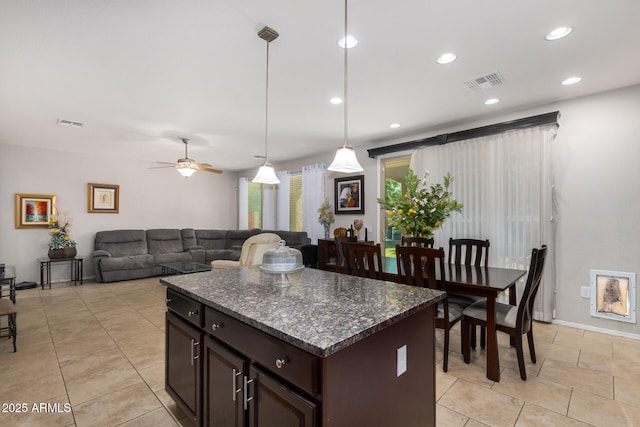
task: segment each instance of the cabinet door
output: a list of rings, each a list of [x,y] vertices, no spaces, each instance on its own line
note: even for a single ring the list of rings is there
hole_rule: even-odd
[[[205,339],[203,383],[204,425],[215,427],[244,427],[245,413],[243,403],[243,381],[247,364],[245,360],[207,336]]]
[[[199,423],[200,416],[201,376],[201,351],[202,333],[185,322],[171,312],[167,312],[166,321],[166,335],[165,388],[180,407],[194,422]]]
[[[257,368],[251,364],[250,371],[249,390],[247,390],[249,403],[250,427],[313,427],[319,425],[317,421],[317,405],[307,400],[284,385]]]

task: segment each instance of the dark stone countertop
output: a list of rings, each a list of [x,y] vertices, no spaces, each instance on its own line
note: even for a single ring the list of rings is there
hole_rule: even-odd
[[[391,282],[363,278],[308,268],[287,275],[291,286],[283,287],[277,285],[282,275],[262,272],[259,266],[236,269],[217,269],[207,272],[164,277],[159,280],[170,288],[297,347],[319,357],[326,357],[442,299],[445,293],[439,291],[403,285]]]

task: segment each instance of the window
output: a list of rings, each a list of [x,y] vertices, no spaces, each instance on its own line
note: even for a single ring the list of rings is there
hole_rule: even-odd
[[[302,174],[300,173],[290,175],[289,200],[289,231],[302,231]]]
[[[262,220],[261,222],[262,208],[262,185],[260,184],[249,182],[248,185],[248,229],[257,228],[261,228]]]

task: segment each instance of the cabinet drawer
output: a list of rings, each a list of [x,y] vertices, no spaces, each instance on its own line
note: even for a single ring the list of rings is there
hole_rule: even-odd
[[[202,304],[170,289],[167,289],[167,308],[195,326],[202,327],[203,311]]]
[[[320,362],[318,358],[300,349],[209,307],[205,307],[205,324],[204,328],[206,332],[224,342],[244,355],[253,362],[260,365],[274,374],[313,396],[318,397],[320,393],[319,386],[319,372]]]

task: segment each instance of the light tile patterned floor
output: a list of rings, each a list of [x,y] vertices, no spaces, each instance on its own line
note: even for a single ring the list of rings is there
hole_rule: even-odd
[[[190,424],[164,390],[164,323],[165,301],[164,288],[156,278],[105,284],[89,283],[75,287],[69,283],[54,284],[51,290],[30,289],[18,292],[18,352],[13,354],[10,340],[0,340],[0,411],[0,426],[173,426]],[[472,363],[467,365],[461,360],[458,328],[452,332],[448,374],[442,371],[441,332],[438,332],[436,379],[438,427],[459,426],[640,426],[640,341],[591,332],[557,325],[536,323],[534,327],[538,362],[535,366],[527,359],[527,382],[520,380],[514,349],[509,348],[507,336],[499,336],[502,379],[498,384],[485,377],[485,354],[479,349],[472,353]],[[16,413],[15,403],[27,403],[27,412]],[[39,403],[58,404],[48,408],[40,408]]]

